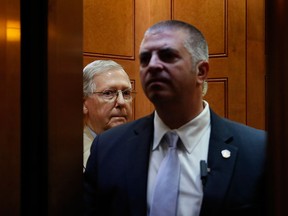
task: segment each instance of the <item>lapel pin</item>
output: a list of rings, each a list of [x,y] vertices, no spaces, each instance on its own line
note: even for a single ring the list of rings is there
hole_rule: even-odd
[[[231,152],[229,150],[225,149],[226,150],[222,150],[221,153],[223,158],[229,158],[231,156]]]

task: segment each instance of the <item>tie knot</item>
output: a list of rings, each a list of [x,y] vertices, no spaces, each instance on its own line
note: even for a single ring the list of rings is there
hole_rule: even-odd
[[[166,136],[166,139],[169,146],[170,147],[176,148],[178,139],[178,136],[176,132],[170,131],[168,132],[167,132],[165,136]]]

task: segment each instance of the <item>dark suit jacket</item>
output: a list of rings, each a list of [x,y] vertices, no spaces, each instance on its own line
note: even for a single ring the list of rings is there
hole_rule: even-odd
[[[146,216],[147,212],[146,207],[147,203],[146,193],[149,156],[150,149],[153,137],[153,115],[135,121],[111,129],[97,136],[92,145],[91,153],[84,176],[84,197],[85,215],[101,215],[108,216],[113,215],[130,216]],[[201,216],[241,216],[250,216],[264,215],[265,188],[264,183],[266,132],[221,118],[211,111],[211,133],[209,145],[208,160],[208,166],[210,170],[204,186],[204,193],[203,202],[201,208]],[[231,152],[230,158],[224,158],[220,152],[226,149]]]

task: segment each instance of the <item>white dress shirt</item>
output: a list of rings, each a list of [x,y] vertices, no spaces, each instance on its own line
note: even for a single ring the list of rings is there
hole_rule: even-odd
[[[181,167],[180,183],[177,216],[199,216],[200,212],[203,195],[203,188],[200,173],[200,160],[204,160],[207,161],[208,149],[211,128],[210,123],[210,115],[209,104],[205,101],[203,101],[204,109],[198,116],[179,128],[174,130],[178,135],[183,144],[184,145],[178,146],[178,156],[180,161]],[[147,202],[148,212],[150,208],[156,178],[159,166],[167,151],[168,147],[163,145],[159,145],[164,134],[171,129],[162,122],[162,121],[155,110],[154,125],[154,137],[152,151],[151,151],[148,175]]]
[[[90,149],[93,141],[97,135],[96,134],[91,128],[86,125],[85,125],[83,129],[83,173],[85,170],[86,164],[89,156],[90,154]]]

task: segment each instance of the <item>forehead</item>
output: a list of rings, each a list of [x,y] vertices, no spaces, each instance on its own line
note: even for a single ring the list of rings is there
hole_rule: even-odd
[[[97,89],[102,88],[111,88],[113,87],[118,88],[125,87],[129,87],[130,83],[130,80],[127,74],[121,70],[111,70],[106,72],[98,74],[94,76],[94,81],[97,87]]]
[[[185,32],[182,30],[168,29],[164,29],[166,30],[154,30],[145,34],[140,47],[140,52],[151,51],[166,48],[170,48],[179,49],[184,47],[184,42],[187,36]]]

